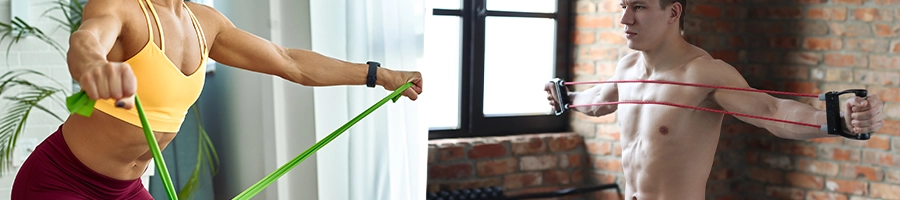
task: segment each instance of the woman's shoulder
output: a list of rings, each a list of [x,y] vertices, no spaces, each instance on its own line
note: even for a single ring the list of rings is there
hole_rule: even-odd
[[[107,16],[111,15],[118,16],[124,12],[123,7],[127,6],[128,2],[119,0],[92,0],[85,3],[82,12],[84,20],[96,16]]]
[[[190,2],[185,2],[185,3],[201,24],[205,29],[210,29],[214,31],[222,30],[222,27],[232,26],[230,20],[226,16],[216,9],[210,6],[202,4]],[[207,31],[207,34],[210,34],[210,31]]]
[[[191,2],[184,2],[188,7],[197,18],[203,22],[216,22],[224,20],[228,19],[220,12],[214,8],[208,5]]]

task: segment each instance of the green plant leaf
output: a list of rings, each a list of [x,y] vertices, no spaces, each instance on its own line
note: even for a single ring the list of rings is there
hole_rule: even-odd
[[[0,120],[0,141],[4,145],[0,145],[0,166],[0,170],[6,171],[10,170],[10,166],[12,159],[13,148],[15,147],[16,139],[21,132],[17,130],[23,123],[19,123],[28,117],[30,111],[29,104],[22,102],[17,102],[12,104]]]
[[[28,89],[16,97],[11,97],[5,98],[13,101],[13,102],[9,109],[0,120],[0,141],[2,141],[4,145],[0,149],[0,160],[3,164],[1,170],[5,171],[10,169],[10,163],[12,159],[12,154],[19,137],[24,130],[27,121],[33,108],[37,107],[38,102],[54,94],[55,92],[51,90],[41,90],[33,87]]]
[[[49,114],[55,118],[60,121],[64,121],[62,117],[59,116],[55,113],[51,111],[45,107],[39,104],[33,104],[34,108],[36,108]],[[54,94],[49,94],[52,95]]]
[[[216,152],[209,136],[202,125],[202,120],[199,114],[199,110],[196,103],[191,108],[194,112],[197,123],[198,133],[198,154],[196,163],[188,180],[178,193],[179,199],[190,199],[192,195],[200,186],[200,177],[205,171],[209,170],[211,176],[217,175],[219,162],[217,153]]]
[[[217,174],[219,169],[218,167],[220,164],[219,158],[214,145],[209,136],[205,131],[201,131],[202,135],[201,135],[206,142],[204,144],[204,149],[207,161],[208,161],[208,166],[210,166],[211,172],[212,176],[213,175]]]
[[[3,31],[4,37],[0,37],[0,40],[5,40],[7,35],[13,35],[12,40],[9,44],[7,48],[7,60],[9,60],[9,53],[12,46],[27,37],[34,37],[50,45],[63,57],[65,57],[64,51],[62,46],[57,42],[48,36],[40,29],[29,24],[20,18],[15,16],[11,21],[9,25],[9,29]]]
[[[219,164],[220,164],[218,155],[215,149],[214,145],[209,136],[208,132],[203,128],[202,124],[202,120],[199,114],[199,110],[195,104],[192,109],[194,109],[195,116],[198,122],[198,130],[199,138],[204,142],[200,142],[207,160],[212,175],[217,174]]]
[[[50,13],[54,11],[60,11],[63,15],[65,17],[64,20],[52,16],[48,17],[61,24],[58,26],[68,31],[70,34],[77,30],[81,25],[83,9],[83,4],[76,0],[56,0],[54,7],[51,8],[42,13],[42,16],[45,16]]]
[[[48,80],[52,80],[60,88],[66,87],[61,83],[50,77],[40,72],[34,70],[26,69],[15,69],[7,72],[0,76],[0,95],[8,88],[18,85],[34,86],[34,84],[24,80],[24,76],[30,75],[34,75],[39,76]],[[58,89],[52,87],[44,87],[49,88]],[[65,90],[59,90],[61,91],[65,93]]]
[[[0,170],[6,171],[11,169],[12,154],[16,143],[19,137],[24,130],[27,121],[31,113],[35,109],[48,113],[62,122],[62,118],[38,103],[48,99],[55,99],[54,96],[65,90],[49,86],[39,85],[26,80],[26,76],[33,75],[44,78],[50,78],[45,75],[34,70],[22,69],[18,69],[7,72],[0,76],[0,95],[6,94],[9,91],[17,91],[17,93],[3,97],[3,99],[10,100],[10,104],[2,113],[2,117],[0,117]]]

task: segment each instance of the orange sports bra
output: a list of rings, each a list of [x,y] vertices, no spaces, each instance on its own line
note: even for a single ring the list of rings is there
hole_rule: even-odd
[[[201,51],[200,65],[196,71],[189,75],[183,74],[176,65],[170,61],[164,52],[165,42],[163,32],[156,12],[150,0],[138,0],[147,21],[150,37],[149,41],[137,54],[125,61],[129,64],[137,80],[137,94],[140,98],[144,111],[153,130],[164,132],[178,132],[190,106],[198,99],[203,87],[205,79],[205,69],[208,52],[206,40],[199,22],[184,2],[184,7],[190,15],[196,33],[198,37]],[[128,110],[115,107],[115,100],[109,99],[96,101],[95,108],[112,116],[136,126],[142,127],[136,108]],[[160,37],[160,47],[154,43],[153,30],[149,16],[147,12],[147,6],[156,22]]]

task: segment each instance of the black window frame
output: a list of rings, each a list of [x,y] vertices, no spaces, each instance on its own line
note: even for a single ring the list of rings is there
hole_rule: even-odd
[[[556,37],[554,69],[556,77],[567,81],[570,76],[570,68],[572,60],[571,46],[572,0],[557,0],[557,11],[553,13],[519,12],[486,10],[486,0],[462,0],[462,9],[433,9],[433,15],[444,16],[460,16],[462,21],[460,100],[460,129],[448,130],[429,130],[429,139],[436,139],[499,136],[540,133],[547,133],[567,131],[569,126],[569,114],[558,116],[553,115],[488,117],[483,114],[484,84],[485,32],[486,28],[484,20],[488,17],[510,17],[547,18],[556,20]],[[543,88],[533,88],[538,91]]]

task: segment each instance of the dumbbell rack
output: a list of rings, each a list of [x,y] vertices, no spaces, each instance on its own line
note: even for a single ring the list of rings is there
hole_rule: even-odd
[[[512,200],[525,199],[546,198],[559,197],[576,194],[591,192],[608,189],[615,189],[619,194],[621,192],[617,184],[607,184],[603,185],[599,185],[574,188],[570,188],[549,192],[523,194],[508,196],[505,195],[502,188],[496,186],[492,187],[477,188],[445,191],[427,194],[427,200]]]

